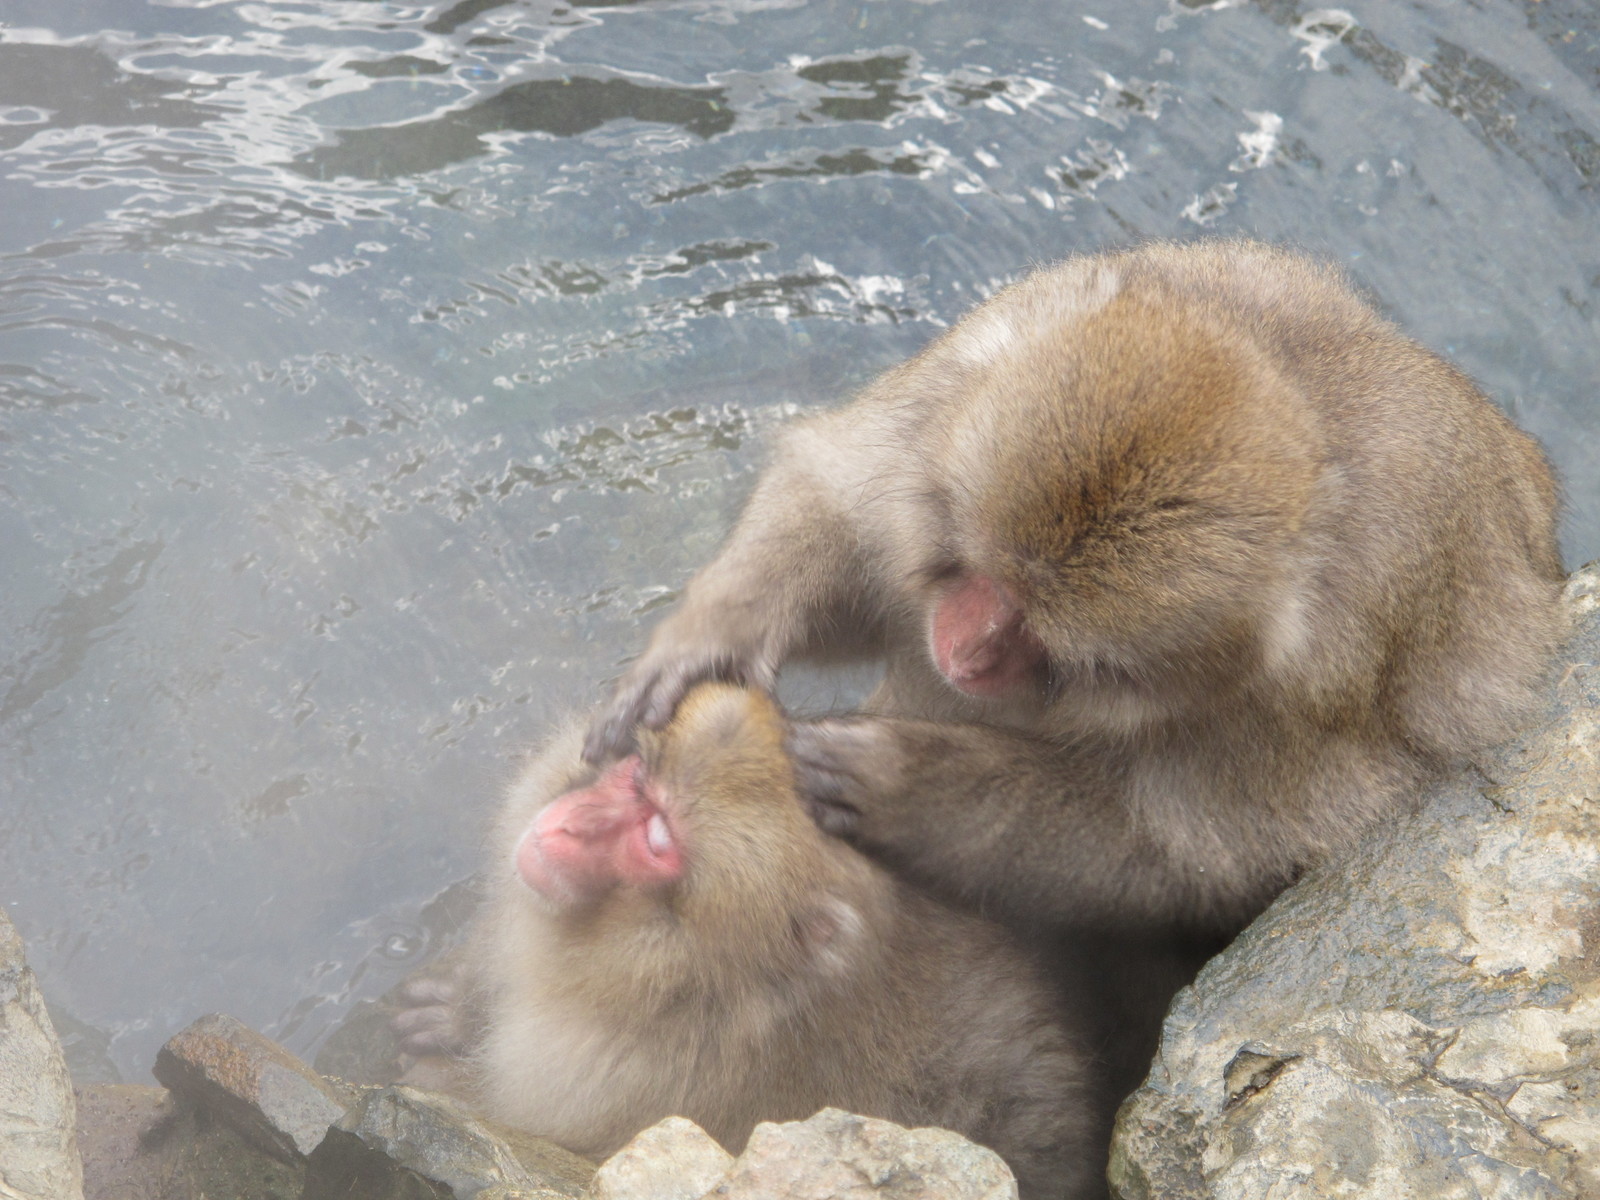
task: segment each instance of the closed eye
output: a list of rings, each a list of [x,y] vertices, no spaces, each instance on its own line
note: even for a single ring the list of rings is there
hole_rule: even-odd
[[[936,586],[948,583],[964,574],[965,568],[953,555],[937,554],[917,569],[916,574],[925,586]]]

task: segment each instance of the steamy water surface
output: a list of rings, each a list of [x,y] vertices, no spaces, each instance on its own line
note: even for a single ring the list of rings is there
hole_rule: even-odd
[[[79,1078],[144,1080],[158,1044],[203,1011],[228,1010],[310,1057],[355,1002],[384,991],[448,938],[495,793],[522,748],[563,712],[590,702],[727,525],[775,424],[849,393],[1029,264],[1141,237],[1244,233],[1298,242],[1342,261],[1417,338],[1452,357],[1545,442],[1566,478],[1568,563],[1600,556],[1600,208],[1600,32],[1584,0],[1366,1],[1335,9],[1270,0],[870,0],[460,0],[0,0],[0,901],[23,933]]]

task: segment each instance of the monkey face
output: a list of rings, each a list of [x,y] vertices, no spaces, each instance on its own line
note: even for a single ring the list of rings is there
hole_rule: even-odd
[[[1322,442],[1300,394],[1247,337],[1198,317],[1119,298],[1080,322],[1067,360],[1054,340],[991,364],[972,384],[980,398],[962,411],[941,449],[945,478],[967,480],[942,496],[938,540],[961,566],[928,608],[933,659],[953,687],[992,697],[1037,685],[1043,667],[1045,703],[1072,689],[1092,705],[1136,699],[1147,715],[1175,709],[1247,674],[1261,660],[1287,580],[1294,578],[1302,522],[1322,467]]]
[[[682,889],[682,901],[691,904],[699,893],[738,898],[745,903],[786,885],[790,878],[807,870],[806,860],[823,839],[803,810],[785,745],[785,722],[776,704],[764,691],[710,682],[691,689],[664,730],[640,732],[640,753],[645,777],[666,810],[693,860]]]
[[[514,859],[518,875],[530,889],[559,910],[590,906],[617,886],[655,892],[682,877],[686,861],[665,811],[653,798],[639,757],[631,756],[607,768],[591,785],[563,794],[540,811],[516,847]]]
[[[967,694],[985,698],[999,698],[1044,681],[1045,648],[1025,622],[1025,611],[1010,591],[987,576],[962,576],[946,587],[933,606],[928,631],[930,649],[935,665],[953,687]]]
[[[817,935],[818,885],[828,874],[825,838],[803,810],[784,743],[785,725],[775,702],[758,690],[704,683],[689,693],[666,728],[639,732],[639,752],[606,767],[588,783],[562,794],[539,811],[514,847],[516,873],[545,910],[576,935],[594,941],[605,928],[635,947],[637,965],[669,976],[690,957],[701,966],[738,957],[778,972],[825,940]]]

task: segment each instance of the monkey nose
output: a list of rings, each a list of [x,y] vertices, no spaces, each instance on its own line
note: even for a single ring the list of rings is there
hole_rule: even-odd
[[[590,787],[570,795],[567,803],[551,804],[536,821],[540,835],[560,834],[584,842],[608,840],[624,827],[638,822],[644,801],[640,794],[637,775],[640,764],[637,756],[631,756],[612,765]]]
[[[549,832],[558,832],[581,841],[593,841],[604,840],[625,824],[627,815],[620,809],[592,803],[580,803],[568,809],[562,816],[555,829]]]

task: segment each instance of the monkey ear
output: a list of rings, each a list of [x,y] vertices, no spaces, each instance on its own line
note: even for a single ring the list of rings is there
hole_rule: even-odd
[[[825,894],[818,897],[793,917],[794,933],[806,957],[825,977],[838,978],[848,974],[858,960],[866,929],[864,920],[856,908],[841,897]]]

